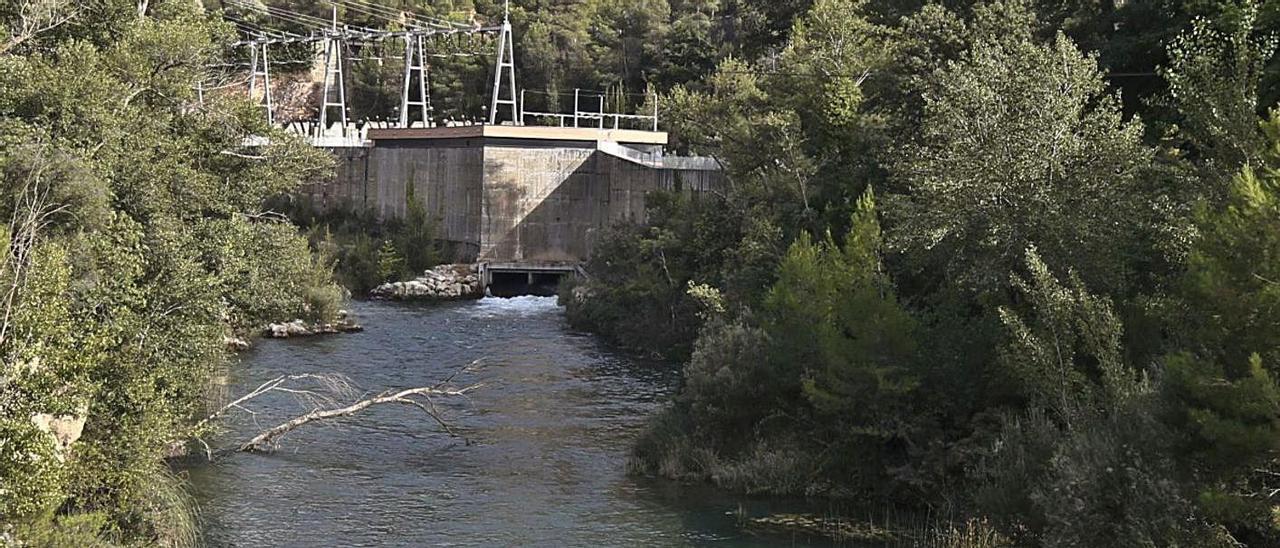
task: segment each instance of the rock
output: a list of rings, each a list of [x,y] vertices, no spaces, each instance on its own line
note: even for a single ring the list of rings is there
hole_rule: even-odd
[[[311,335],[314,333],[303,320],[298,319],[287,324],[287,331],[289,336],[306,336]]]
[[[335,324],[338,332],[343,333],[361,332],[365,330],[361,325],[353,321],[344,319]]]
[[[580,285],[572,288],[572,296],[575,302],[579,304],[584,303],[593,297],[593,293],[589,286],[585,285]]]
[[[274,338],[283,338],[307,336],[315,334],[315,331],[302,320],[298,319],[293,321],[284,323],[273,323],[268,325],[265,335]]]
[[[345,310],[339,312],[336,322],[309,324],[300,319],[289,322],[269,324],[264,331],[264,336],[275,338],[307,337],[317,335],[356,332],[364,330]]]
[[[225,336],[223,342],[224,346],[233,351],[243,351],[250,348],[250,343],[242,338],[231,336]]]
[[[49,414],[35,414],[31,418],[32,423],[40,430],[51,435],[54,439],[55,445],[55,454],[60,462],[64,462],[71,445],[77,441],[82,435],[84,426],[87,420],[87,409],[83,409],[79,415],[64,415],[56,417]]]
[[[399,300],[453,300],[463,298],[479,298],[483,296],[480,282],[475,265],[461,264],[457,265],[441,265],[427,271],[412,281],[381,284],[370,293],[373,298]]]

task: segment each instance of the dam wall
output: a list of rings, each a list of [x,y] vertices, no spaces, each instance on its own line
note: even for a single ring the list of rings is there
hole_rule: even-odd
[[[298,197],[317,211],[367,211],[383,220],[404,217],[410,198],[420,203],[436,222],[439,237],[450,245],[456,262],[573,263],[585,261],[601,231],[616,222],[645,220],[646,195],[656,190],[703,192],[719,184],[721,174],[712,163],[661,157],[661,146],[650,143],[623,144],[625,155],[606,150],[595,140],[569,138],[583,133],[551,132],[555,138],[487,135],[483,125],[473,128],[441,128],[434,130],[390,130],[371,146],[333,149],[338,164],[334,178],[306,186]]]

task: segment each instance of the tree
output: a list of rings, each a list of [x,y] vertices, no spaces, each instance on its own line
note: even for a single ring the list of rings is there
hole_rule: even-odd
[[[1204,17],[1197,17],[1189,28],[1168,45],[1169,64],[1160,73],[1168,81],[1170,95],[1181,117],[1179,130],[1188,141],[1211,185],[1202,192],[1214,199],[1221,197],[1221,183],[1245,165],[1256,165],[1263,148],[1262,134],[1258,131],[1257,122],[1260,107],[1259,92],[1264,72],[1275,51],[1277,39],[1273,36],[1257,37],[1258,5],[1247,1],[1238,18],[1220,18],[1216,23]]]
[[[865,188],[865,182],[878,181],[882,159],[881,147],[889,138],[885,131],[890,120],[876,107],[881,104],[882,84],[901,43],[897,29],[873,23],[867,14],[870,9],[867,2],[860,0],[819,0],[795,23],[790,39],[779,60],[787,69],[769,79],[769,88],[779,103],[797,111],[799,120],[798,149],[809,161],[802,163],[793,159],[790,163],[807,167],[796,176],[807,180],[802,183],[805,220],[815,216],[810,209],[826,214],[825,223],[840,231]]]
[[[900,404],[902,398],[914,385],[908,373],[915,357],[914,320],[897,302],[892,283],[881,264],[881,233],[872,192],[869,188],[859,201],[851,221],[851,227],[838,254],[831,258],[832,271],[828,273],[835,285],[830,309],[819,328],[821,359],[813,364],[804,382],[804,393],[811,403],[823,414],[854,421],[874,407],[877,414]],[[784,261],[776,294],[787,291],[789,261]],[[822,299],[820,293],[812,295],[809,299]]]
[[[1033,247],[1026,251],[1027,280],[1014,275],[1013,282],[1030,313],[1021,314],[1009,307],[1001,307],[999,313],[1009,335],[1001,348],[999,362],[1027,408],[1035,409],[1070,429],[1075,420],[1114,411],[1139,390],[1138,376],[1123,360],[1122,327],[1108,299],[1091,294],[1075,274],[1071,273],[1069,285],[1064,286],[1051,272]]]
[[[1130,267],[1127,259],[1135,225],[1146,222],[1133,207],[1143,197],[1137,183],[1154,155],[1141,141],[1142,127],[1137,121],[1123,121],[1117,95],[1108,92],[1094,57],[1082,54],[1061,34],[1049,44],[1037,44],[1026,30],[978,41],[958,62],[949,63],[934,75],[935,88],[928,93],[919,144],[908,145],[895,170],[908,189],[895,198],[890,246],[906,255],[913,270],[930,271],[972,295],[993,294],[1007,287],[1007,274],[1016,268],[1025,249],[1034,244],[1049,263],[1075,268],[1088,285],[1106,291],[1124,290]]]
[[[1258,353],[1264,366],[1274,375],[1280,370],[1280,321],[1271,311],[1280,305],[1280,264],[1270,258],[1280,255],[1280,111],[1273,111],[1270,119],[1260,125],[1268,143],[1262,156],[1263,164],[1257,168],[1245,167],[1232,179],[1222,206],[1202,205],[1196,217],[1201,236],[1192,249],[1180,291],[1186,302],[1186,316],[1177,320],[1187,350],[1222,363],[1236,374],[1244,374],[1252,354]]]
[[[1274,280],[1280,275],[1280,265],[1273,259],[1280,250],[1280,171],[1280,112],[1273,112],[1270,119],[1260,125],[1267,144],[1259,168],[1245,167],[1233,178],[1221,206],[1202,204],[1196,218],[1202,236],[1193,247],[1183,279],[1175,286],[1184,310],[1167,318],[1173,327],[1175,350],[1162,359],[1165,373],[1164,394],[1170,408],[1166,421],[1181,434],[1180,463],[1199,480],[1195,485],[1198,505],[1212,520],[1229,525],[1237,536],[1265,544],[1280,540],[1269,505],[1255,496],[1276,472],[1274,458],[1280,431],[1280,387],[1276,382],[1280,352],[1280,332],[1272,311],[1280,302],[1280,291]]]
[[[913,371],[916,359],[915,320],[897,301],[892,283],[880,265],[881,234],[872,193],[869,189],[859,201],[842,247],[829,240],[815,245],[804,234],[793,244],[779,266],[778,279],[764,301],[763,326],[770,340],[767,380],[775,405],[785,409],[797,407],[797,397],[811,406],[825,438],[842,449],[833,460],[832,468],[853,475],[870,487],[885,470],[889,442],[905,437],[908,398],[919,382]]]
[[[195,542],[167,534],[165,524],[190,517],[188,510],[163,497],[177,487],[163,460],[191,438],[194,418],[205,405],[208,386],[227,363],[226,336],[247,336],[267,322],[297,318],[330,319],[340,295],[327,264],[317,261],[295,229],[262,212],[264,199],[289,190],[332,165],[306,143],[267,128],[249,102],[212,95],[201,105],[194,91],[212,65],[223,61],[220,43],[230,32],[190,2],[107,0],[79,12],[67,22],[0,55],[0,141],[0,211],[12,221],[3,235],[0,287],[6,288],[0,307],[0,430],[16,444],[0,443],[1,520],[22,530],[76,539],[108,534],[120,543]],[[270,135],[270,146],[245,147],[248,135]],[[10,506],[7,493],[21,493],[26,503]],[[81,3],[48,2],[55,9]],[[5,26],[12,13],[0,9]]]

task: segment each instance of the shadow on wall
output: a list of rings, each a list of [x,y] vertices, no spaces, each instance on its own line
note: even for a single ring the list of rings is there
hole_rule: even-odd
[[[537,186],[528,181],[529,173],[487,154],[485,162],[484,220],[480,260],[519,262],[583,262],[588,259],[600,229],[619,222],[642,222],[645,218],[645,196],[653,190],[680,190],[680,173],[655,169],[593,152],[570,173],[559,175],[559,184],[554,184],[545,196],[537,197]]]

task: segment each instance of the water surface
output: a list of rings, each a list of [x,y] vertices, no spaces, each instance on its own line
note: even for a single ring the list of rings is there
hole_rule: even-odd
[[[675,387],[678,373],[668,364],[648,362],[614,352],[589,335],[571,332],[553,298],[523,297],[428,306],[357,302],[353,310],[367,329],[362,333],[322,338],[261,342],[232,374],[231,393],[239,395],[280,374],[339,373],[369,391],[431,385],[479,359],[478,368],[457,378],[457,384],[485,383],[467,399],[438,402],[447,420],[465,440],[446,435],[420,409],[386,404],[335,424],[306,426],[283,438],[273,454],[233,454],[190,470],[209,546],[449,546],[532,545],[579,546],[745,546],[791,544],[797,539],[761,538],[741,533],[734,515],[741,507],[754,514],[771,510],[769,501],[736,499],[710,489],[628,477],[623,471],[629,447],[647,419]],[[302,411],[293,397],[278,395],[257,400],[249,413],[234,414],[216,445],[231,445]]]

